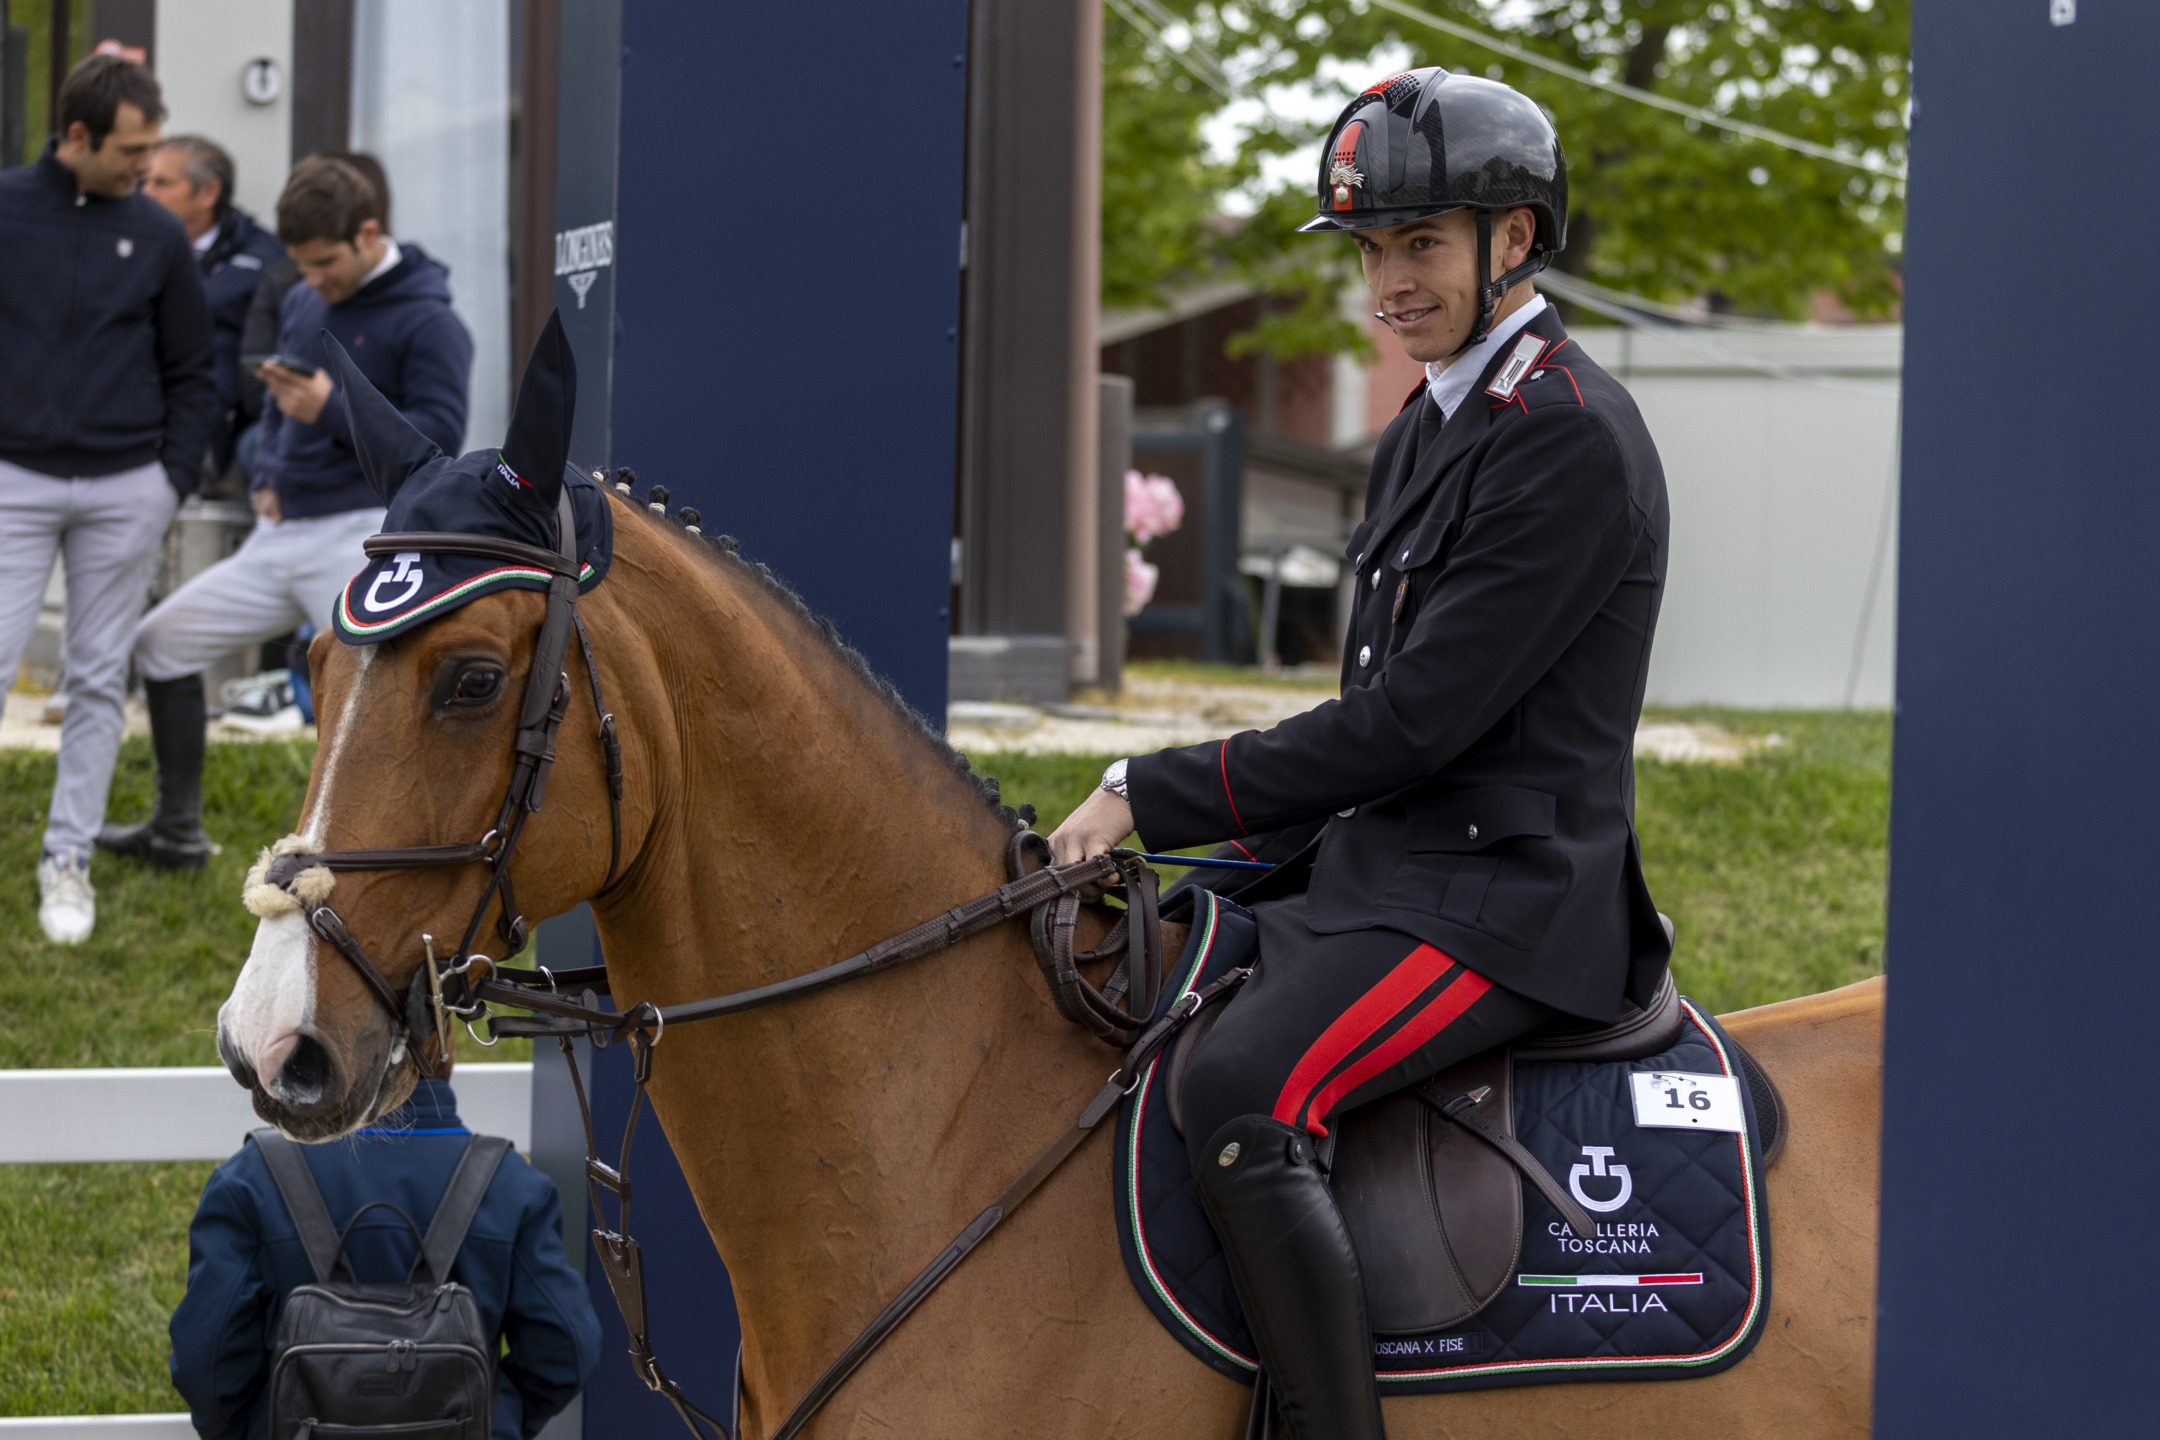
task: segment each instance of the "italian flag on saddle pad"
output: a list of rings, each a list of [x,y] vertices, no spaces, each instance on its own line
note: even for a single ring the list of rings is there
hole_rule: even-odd
[[[1658,1055],[1605,1063],[1515,1060],[1511,1080],[1514,1135],[1592,1216],[1595,1234],[1580,1238],[1528,1180],[1521,1178],[1521,1230],[1515,1265],[1475,1313],[1437,1330],[1387,1331],[1375,1308],[1374,1365],[1385,1394],[1410,1394],[1583,1380],[1683,1378],[1716,1373],[1740,1361],[1760,1337],[1769,1298],[1769,1241],[1762,1180],[1765,1124],[1738,1049],[1713,1019],[1683,999],[1680,1036]],[[1120,1110],[1115,1175],[1120,1247],[1130,1279],[1157,1318],[1198,1360],[1249,1384],[1258,1363],[1227,1266],[1201,1205],[1170,1110],[1167,1053],[1153,1062]],[[1250,912],[1205,890],[1194,892],[1191,938],[1160,1001],[1162,1014],[1182,995],[1253,959],[1258,934]],[[1339,1195],[1354,1143],[1347,1137],[1334,1169]],[[1410,1263],[1449,1267],[1452,1258],[1432,1252]],[[1339,1128],[1353,1138],[1356,1111]]]

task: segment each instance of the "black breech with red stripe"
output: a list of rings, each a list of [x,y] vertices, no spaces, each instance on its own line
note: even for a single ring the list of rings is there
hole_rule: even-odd
[[[1264,1115],[1322,1137],[1329,1116],[1392,1093],[1538,1026],[1558,1012],[1496,985],[1413,937],[1385,928],[1324,936],[1305,924],[1305,896],[1258,904],[1259,960],[1252,978],[1230,1002],[1192,1060],[1181,1097],[1187,1147],[1196,1165],[1218,1127],[1242,1115]]]

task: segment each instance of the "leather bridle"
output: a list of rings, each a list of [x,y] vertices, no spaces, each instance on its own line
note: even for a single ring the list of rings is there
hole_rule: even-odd
[[[543,569],[551,579],[514,741],[516,767],[492,827],[475,843],[287,854],[274,857],[264,880],[298,900],[311,931],[345,958],[411,1039],[414,1062],[426,1073],[439,1073],[450,1054],[453,1017],[468,1025],[487,1019],[490,1045],[505,1035],[555,1038],[566,1059],[585,1129],[594,1251],[624,1316],[634,1371],[669,1402],[698,1440],[700,1420],[730,1440],[735,1429],[695,1404],[662,1369],[651,1345],[640,1247],[628,1234],[630,1149],[650,1079],[653,1051],[667,1026],[739,1013],[807,995],[944,950],[1007,921],[1028,919],[1036,958],[1060,1015],[1125,1051],[1122,1061],[1077,1119],[878,1314],[797,1402],[770,1440],[793,1440],[854,1372],[939,1284],[1068,1159],[1137,1084],[1149,1063],[1201,1009],[1233,991],[1251,972],[1238,968],[1154,1018],[1164,972],[1156,873],[1134,852],[1119,850],[1062,866],[1051,864],[1047,842],[1025,829],[1008,846],[1008,883],[843,960],[771,985],[664,1008],[640,1001],[625,1012],[603,1007],[607,967],[513,969],[471,950],[489,907],[499,897],[498,933],[514,956],[531,936],[511,886],[509,867],[528,817],[540,809],[572,687],[563,668],[572,631],[583,649],[607,770],[612,846],[603,891],[614,882],[621,859],[623,772],[615,721],[604,705],[597,659],[576,605],[578,574],[575,524],[567,486],[558,501],[558,551],[491,537],[437,532],[384,533],[365,542],[369,558],[412,552],[474,555]],[[486,863],[491,872],[455,952],[437,957],[427,936],[423,958],[403,997],[329,904],[304,898],[298,877],[317,867],[336,872],[403,870]],[[635,1091],[617,1163],[602,1162],[573,1042],[580,1035],[600,1047],[621,1040],[632,1048]],[[1128,905],[1099,946],[1075,950],[1079,911],[1090,891],[1122,888]],[[1080,975],[1079,965],[1124,956],[1100,990]],[[603,1229],[602,1188],[616,1196],[618,1229]],[[526,1010],[527,1016],[493,1016],[490,1003]],[[438,1061],[430,1067],[423,1047],[432,1037]]]
[[[472,843],[284,854],[273,858],[264,880],[297,899],[311,931],[344,957],[409,1038],[416,1065],[435,1074],[448,1055],[453,1015],[469,1024],[486,1014],[472,987],[497,964],[472,948],[491,905],[500,898],[497,932],[512,956],[525,947],[531,928],[517,905],[509,868],[528,818],[541,808],[572,686],[563,667],[573,629],[583,650],[606,765],[612,845],[603,890],[614,881],[621,856],[623,769],[614,717],[605,708],[597,661],[576,604],[579,571],[574,513],[567,484],[558,501],[556,550],[493,537],[443,532],[389,532],[370,537],[363,546],[369,559],[411,552],[468,555],[538,568],[549,575],[546,612],[539,630],[513,743],[515,767],[492,827]],[[295,880],[307,870],[322,868],[334,873],[422,869],[485,863],[491,871],[458,944],[448,955],[436,956],[431,937],[425,939],[427,952],[402,995],[328,902],[303,899]],[[436,1042],[437,1058],[431,1066],[424,1048],[430,1038]]]

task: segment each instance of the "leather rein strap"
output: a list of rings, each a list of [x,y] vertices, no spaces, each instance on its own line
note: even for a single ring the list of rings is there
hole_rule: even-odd
[[[530,1035],[588,1034],[597,1040],[621,1038],[635,1031],[732,1015],[807,995],[941,951],[1007,921],[1035,915],[1041,906],[1077,907],[1089,887],[1121,885],[1137,887],[1146,916],[1141,932],[1154,938],[1146,955],[1156,976],[1160,974],[1160,921],[1155,902],[1154,873],[1119,850],[1089,860],[1035,870],[841,961],[770,985],[668,1007],[644,1007],[623,1013],[599,1008],[594,999],[573,1000],[560,994],[564,987],[606,989],[605,967],[563,971],[501,967],[471,988],[476,999],[541,1013],[573,1024],[503,1018],[491,1023],[492,1034]],[[1113,1043],[1126,1043],[1146,1025],[1145,1019],[1133,1022],[1125,1032],[1104,1034]],[[1027,852],[1040,837],[1025,831],[1015,838],[1014,853]],[[1130,955],[1110,984],[1122,993],[1133,959]],[[1145,1008],[1152,1011],[1160,980],[1142,985]],[[1111,953],[1107,945],[1076,958],[1085,961]],[[1064,964],[1072,961],[1068,928]],[[1098,995],[1094,1005],[1109,1009]]]

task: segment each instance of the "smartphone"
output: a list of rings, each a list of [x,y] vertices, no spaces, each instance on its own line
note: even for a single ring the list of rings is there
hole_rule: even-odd
[[[276,364],[305,378],[313,378],[317,367],[274,353],[242,356],[241,365],[249,371],[255,371],[265,364]]]

